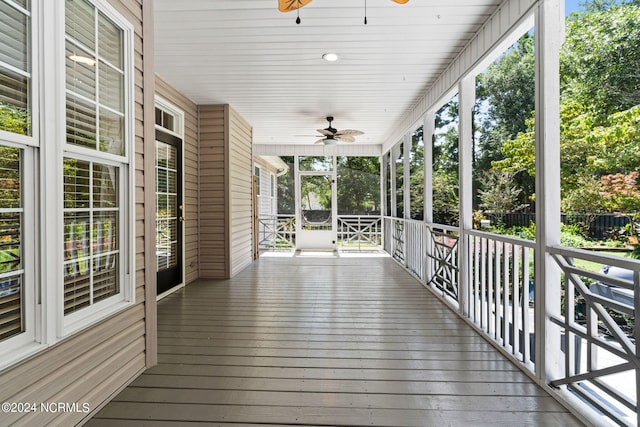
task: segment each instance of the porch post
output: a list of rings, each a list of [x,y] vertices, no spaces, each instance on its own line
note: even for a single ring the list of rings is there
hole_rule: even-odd
[[[464,78],[459,85],[460,112],[459,113],[459,144],[458,148],[459,158],[459,226],[460,230],[458,246],[459,264],[459,283],[458,290],[459,310],[466,317],[469,313],[469,307],[468,294],[470,278],[470,262],[466,231],[473,228],[472,220],[473,202],[472,179],[473,110],[475,103],[475,76],[471,75]]]
[[[387,155],[383,154],[379,157],[380,161],[380,210],[381,216],[389,216],[389,212],[387,212],[387,186],[386,177],[388,165],[385,161]]]
[[[412,134],[408,131],[404,136],[403,153],[404,171],[403,182],[404,186],[403,193],[404,198],[403,203],[404,209],[404,219],[411,219],[411,214],[410,210],[411,206],[411,202],[410,187],[411,189],[410,180],[411,175],[410,172],[410,168],[411,164],[410,160],[412,145]],[[405,242],[407,241],[405,238]]]
[[[424,153],[424,193],[423,197],[424,203],[424,214],[423,218],[426,223],[433,223],[433,136],[435,132],[435,113],[432,111],[426,113],[423,119],[423,131]]]
[[[302,227],[301,204],[300,179],[299,174],[299,156],[295,155],[294,158],[294,204],[295,202],[294,211],[294,217],[296,237],[296,245],[298,244],[300,233]]]
[[[424,243],[425,253],[420,255],[424,258],[425,272],[425,283],[429,283],[433,275],[433,264],[431,256],[433,255],[433,247],[430,229],[426,226],[433,223],[433,136],[435,132],[435,113],[431,111],[425,114],[423,120],[424,165],[424,173],[423,216],[425,224],[424,237]]]
[[[535,25],[536,85],[536,117],[535,132],[536,154],[536,220],[535,305],[535,342],[536,374],[539,381],[545,383],[558,377],[562,369],[560,353],[560,329],[547,320],[551,316],[560,316],[560,292],[561,284],[560,269],[546,250],[549,247],[560,246],[560,161],[559,52],[562,42],[562,35],[564,20],[559,0],[540,0],[538,6]]]
[[[392,217],[397,217],[397,213],[396,174],[396,161],[397,145],[394,145],[390,150],[390,160],[389,165],[390,181],[389,185],[390,185],[391,210],[390,215]]]

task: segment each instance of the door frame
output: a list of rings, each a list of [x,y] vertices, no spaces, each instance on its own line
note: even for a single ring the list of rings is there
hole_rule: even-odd
[[[187,209],[185,201],[185,173],[184,169],[185,163],[185,147],[184,130],[185,116],[184,111],[164,98],[155,95],[154,101],[155,107],[173,116],[174,122],[174,129],[169,129],[158,124],[155,124],[156,134],[154,134],[154,154],[157,131],[161,131],[166,134],[176,137],[180,140],[179,154],[178,159],[181,173],[178,179],[178,184],[181,190],[183,211],[182,209],[182,216],[188,220],[190,214]],[[186,254],[186,226],[184,221],[181,227],[180,244],[178,248],[179,254],[182,260],[182,267],[180,275],[180,283],[173,287],[167,290],[156,295],[156,300],[159,300],[184,287],[186,283],[186,265],[187,261]],[[154,235],[154,249],[155,247],[155,233]]]
[[[296,250],[320,250],[333,251],[337,249],[337,156],[324,156],[327,157],[332,157],[332,171],[300,171],[299,164],[299,156],[295,156],[294,160],[295,182],[295,198]],[[332,203],[331,211],[332,215],[331,223],[332,227],[330,231],[305,231],[302,229],[301,210],[301,180],[301,176],[329,176],[331,179]],[[319,233],[323,232],[326,233],[326,239],[332,243],[317,247],[312,244],[308,245],[303,236],[306,233],[311,233],[314,232]]]

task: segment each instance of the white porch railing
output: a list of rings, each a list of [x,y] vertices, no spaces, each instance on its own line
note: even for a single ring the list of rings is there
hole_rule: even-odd
[[[381,247],[382,241],[382,217],[373,215],[353,216],[342,215],[337,217],[338,228],[337,233],[337,242],[340,249],[345,250],[367,250]],[[292,249],[296,247],[296,227],[294,215],[273,215],[258,217],[259,237],[259,248],[264,249]]]
[[[640,320],[637,316],[640,305],[640,269],[637,261],[604,255],[582,250],[565,248],[550,248],[549,251],[563,271],[563,286],[562,317],[551,317],[551,321],[560,327],[564,351],[564,375],[551,382],[552,386],[565,387],[621,425],[640,425],[637,400],[640,389],[640,362],[638,350],[640,333]],[[599,272],[591,272],[575,265],[584,261],[618,267],[629,274],[625,277],[615,277]]]
[[[382,218],[379,216],[361,216],[341,215],[337,217],[337,232],[338,246],[344,250],[367,250],[380,248],[382,241]]]
[[[638,401],[640,394],[640,319],[636,315],[640,307],[640,262],[583,250],[564,248],[550,248],[546,250],[554,258],[563,272],[561,316],[538,316],[558,326],[547,330],[560,345],[560,354],[546,354],[547,360],[562,360],[564,373],[549,384],[570,399],[585,402],[602,415],[603,424],[612,421],[620,425],[639,426]],[[432,289],[521,366],[538,376],[535,351],[536,333],[536,310],[545,310],[545,303],[536,304],[534,293],[536,282],[534,275],[535,242],[474,230],[465,230],[460,240],[458,228],[397,218],[384,217],[384,249],[426,286]],[[576,267],[576,263],[596,263],[596,268],[607,265],[626,271],[631,279],[616,278],[603,273]],[[459,267],[464,252],[466,261],[465,270]],[[461,271],[467,274],[466,280],[462,280]]]
[[[535,371],[534,342],[535,337],[534,318],[535,302],[533,296],[534,279],[533,274],[534,247],[535,243],[531,241],[477,231],[466,231],[466,243],[469,256],[469,285],[467,289],[468,317],[475,325],[531,371]]]
[[[272,215],[268,216],[262,216],[258,218],[259,233],[259,247],[262,249],[286,249],[295,248],[295,217],[292,215]]]
[[[426,284],[439,292],[450,303],[457,308],[459,304],[459,229],[454,227],[444,225],[432,224],[425,224],[428,238],[426,248],[426,256],[428,260],[427,266],[429,273],[426,279]]]
[[[402,219],[385,217],[384,220],[384,238],[383,240],[384,250],[400,263],[406,267],[405,260],[405,220]]]

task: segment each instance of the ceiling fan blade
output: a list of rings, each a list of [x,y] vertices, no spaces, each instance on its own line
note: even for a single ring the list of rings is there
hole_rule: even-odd
[[[405,4],[410,0],[391,0],[399,4]]]
[[[289,12],[303,7],[310,3],[313,0],[278,0],[278,8],[280,12]]]
[[[323,135],[328,136],[333,136],[334,134],[334,133],[326,129],[317,129],[317,133],[318,132]]]
[[[350,135],[339,135],[334,138],[340,141],[347,142],[351,143],[356,141],[356,139],[354,136]]]
[[[336,135],[354,135],[354,136],[358,135],[362,135],[365,133],[363,132],[358,130],[348,129],[344,129],[346,130],[341,130],[337,132],[336,131]]]
[[[326,138],[323,138],[318,140],[313,144],[324,144],[326,140]]]

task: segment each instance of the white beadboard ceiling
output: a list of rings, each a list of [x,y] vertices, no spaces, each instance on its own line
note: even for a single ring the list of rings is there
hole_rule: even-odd
[[[254,144],[312,144],[317,140],[315,129],[327,127],[326,115],[334,116],[333,128],[365,131],[355,144],[382,144],[386,141],[416,103],[498,7],[501,0],[412,0],[403,6],[388,0],[367,0],[368,25],[363,24],[365,0],[316,0],[300,10],[301,24],[295,24],[296,12],[280,13],[275,0],[155,0],[155,57],[157,74],[197,104],[231,104],[254,128]],[[340,55],[339,62],[329,63],[320,58],[330,52]]]

